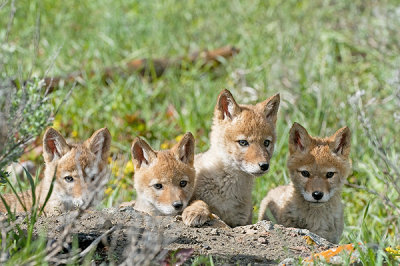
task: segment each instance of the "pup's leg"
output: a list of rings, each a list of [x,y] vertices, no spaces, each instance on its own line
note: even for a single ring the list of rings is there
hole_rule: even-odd
[[[251,208],[251,210],[250,214],[248,218],[247,225],[249,225],[253,224],[252,220],[253,216],[253,208]]]
[[[265,220],[269,220],[268,216],[267,215],[267,209],[269,204],[271,200],[268,194],[262,201],[260,205],[259,215],[258,216],[258,221]]]
[[[200,200],[194,200],[189,206],[185,208],[182,214],[183,223],[189,226],[200,226],[202,225],[210,219],[211,213],[209,209],[209,207],[204,201]]]

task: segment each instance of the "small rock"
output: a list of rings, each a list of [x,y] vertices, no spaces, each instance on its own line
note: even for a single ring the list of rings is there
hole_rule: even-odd
[[[219,234],[219,233],[218,229],[215,228],[211,230],[210,233],[211,235],[215,235],[218,236]]]
[[[272,222],[263,220],[263,221],[260,222],[260,225],[265,229],[263,230],[270,231],[274,230],[274,224]]]
[[[263,237],[260,237],[257,239],[258,243],[263,244],[268,244],[268,240],[267,239]]]
[[[329,263],[336,265],[343,265],[344,262],[343,261],[342,257],[338,256],[332,256],[334,257],[330,258]]]
[[[115,208],[107,208],[103,210],[105,212],[110,214],[114,214],[119,210]]]
[[[123,207],[119,208],[120,213],[121,212],[124,212],[128,210],[129,209],[131,208],[129,207]]]
[[[102,228],[107,230],[111,228],[113,225],[111,221],[112,220],[106,219],[102,226]]]
[[[205,244],[204,246],[203,244],[203,248],[207,250],[210,250],[211,248],[211,247]]]
[[[174,220],[175,222],[182,221],[182,216],[180,215],[178,215],[174,217]]]
[[[284,265],[286,266],[291,265],[295,265],[295,261],[294,258],[287,258],[285,259],[279,263],[279,266],[283,266]]]

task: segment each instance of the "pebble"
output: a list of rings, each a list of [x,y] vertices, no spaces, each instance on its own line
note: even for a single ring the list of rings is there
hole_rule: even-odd
[[[102,226],[103,229],[107,229],[107,230],[111,228],[113,226],[112,222],[108,219],[106,219]]]
[[[203,248],[207,250],[210,250],[211,248],[211,247],[207,245],[203,245]]]
[[[218,229],[215,228],[211,230],[210,233],[211,235],[215,235],[218,236],[219,234],[219,233]]]
[[[175,222],[182,221],[182,216],[180,215],[178,215],[174,217],[174,220]]]
[[[263,237],[260,237],[256,240],[261,244],[268,244],[268,240],[267,239]]]
[[[272,222],[268,221],[261,221],[260,223],[262,226],[266,231],[270,231],[274,230],[274,224]]]
[[[287,258],[285,259],[279,263],[279,266],[283,265],[287,266],[285,265],[295,265],[295,261],[294,258]]]

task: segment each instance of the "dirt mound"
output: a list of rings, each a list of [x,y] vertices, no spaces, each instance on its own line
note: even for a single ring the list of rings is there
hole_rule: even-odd
[[[258,264],[275,264],[287,258],[307,257],[314,252],[318,252],[333,247],[331,243],[305,230],[284,227],[280,225],[274,225],[266,220],[252,225],[230,228],[218,219],[214,219],[201,228],[193,228],[185,226],[181,221],[181,217],[151,217],[129,208],[118,209],[111,208],[100,211],[87,211],[76,220],[69,212],[59,216],[41,217],[37,224],[36,232],[47,230],[49,238],[57,239],[61,234],[65,225],[74,222],[72,232],[78,239],[79,246],[84,249],[95,239],[111,228],[112,232],[100,243],[98,250],[101,254],[98,262],[111,260],[118,263],[122,261],[124,257],[129,256],[129,252],[133,253],[130,243],[135,242],[133,246],[142,246],[134,252],[142,253],[154,251],[165,254],[165,250],[173,250],[190,248],[195,249],[192,257],[198,255],[212,255],[215,262],[221,263]],[[150,232],[154,235],[144,237],[145,232]],[[154,241],[145,247],[148,240]]]

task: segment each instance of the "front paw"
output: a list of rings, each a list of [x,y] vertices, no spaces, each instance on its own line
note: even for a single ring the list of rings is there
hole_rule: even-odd
[[[194,227],[197,226],[201,226],[205,223],[210,220],[210,213],[206,211],[190,207],[188,207],[183,211],[182,216],[182,220],[185,225]]]

